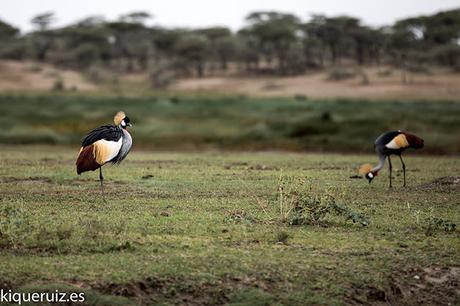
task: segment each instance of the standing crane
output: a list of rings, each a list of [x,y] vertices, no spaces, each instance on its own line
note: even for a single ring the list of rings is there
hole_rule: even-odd
[[[379,136],[374,143],[374,147],[379,156],[379,162],[377,166],[373,167],[369,164],[362,165],[360,168],[360,173],[364,173],[370,184],[382,168],[383,168],[386,158],[388,158],[389,168],[389,187],[392,188],[392,165],[390,156],[395,155],[399,156],[402,165],[404,176],[404,188],[406,185],[406,167],[401,155],[402,152],[409,148],[418,149],[424,147],[424,140],[415,135],[397,130],[399,131],[393,131],[387,132]]]
[[[91,131],[82,141],[82,146],[77,158],[76,165],[77,174],[79,175],[84,172],[89,171],[93,171],[99,169],[99,176],[102,196],[105,203],[104,189],[103,184],[102,166],[110,162],[114,164],[119,164],[128,154],[132,146],[132,138],[130,134],[127,130],[127,126],[131,126],[130,119],[126,116],[124,112],[120,111],[114,116],[114,125],[108,125],[102,126]]]

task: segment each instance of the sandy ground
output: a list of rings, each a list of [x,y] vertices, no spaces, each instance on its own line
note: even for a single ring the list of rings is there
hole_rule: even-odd
[[[60,79],[63,81],[65,88],[85,91],[98,89],[93,85],[85,80],[79,72],[68,70],[62,70],[54,68],[50,65],[40,63],[28,62],[4,61],[0,61],[0,91],[22,91],[27,90],[36,91],[51,90],[56,82]]]
[[[460,100],[460,74],[439,70],[433,71],[429,74],[409,74],[409,84],[402,84],[400,71],[387,68],[379,68],[392,72],[385,76],[380,75],[378,68],[365,68],[369,83],[363,86],[362,77],[358,76],[340,81],[330,81],[326,72],[317,72],[305,75],[292,77],[253,77],[217,76],[201,78],[180,79],[169,88],[172,92],[182,92],[220,94],[236,94],[265,97],[290,96],[300,95],[313,98],[335,98],[339,97],[350,98],[395,99]],[[108,89],[92,83],[84,78],[80,72],[69,70],[61,70],[46,64],[30,62],[0,61],[0,92],[17,91],[50,91],[57,80],[62,79],[66,89],[81,91],[103,91]],[[147,74],[128,74],[118,77],[124,90],[143,93],[150,90]]]
[[[341,81],[328,81],[326,73],[322,72],[301,76],[281,78],[277,77],[249,78],[216,77],[210,78],[181,80],[172,87],[176,90],[183,91],[214,92],[233,93],[260,96],[284,96],[303,95],[309,97],[320,98],[333,97],[390,99],[394,98],[405,99],[441,99],[456,100],[460,99],[460,74],[444,72],[438,72],[427,75],[416,74],[411,76],[411,83],[402,85],[400,72],[394,71],[391,75],[383,77],[378,75],[377,68],[366,69],[369,80],[369,85],[363,85],[361,76]]]

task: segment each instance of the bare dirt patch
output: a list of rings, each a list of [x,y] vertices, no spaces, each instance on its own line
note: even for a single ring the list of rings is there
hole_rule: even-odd
[[[36,177],[30,177],[22,178],[12,177],[8,177],[0,178],[0,182],[5,183],[51,183],[54,181],[53,180],[47,177],[38,176]]]
[[[188,92],[213,92],[267,97],[272,96],[302,96],[314,98],[332,98],[336,97],[355,98],[397,99],[458,99],[460,95],[460,75],[447,72],[439,71],[429,74],[418,74],[413,76],[413,82],[409,84],[402,84],[400,74],[396,69],[389,77],[379,77],[378,68],[366,68],[366,72],[370,81],[369,85],[363,85],[360,76],[340,81],[328,81],[327,72],[317,72],[305,75],[290,77],[210,77],[199,79],[184,79],[177,82],[172,88],[174,90]]]
[[[72,89],[87,91],[97,89],[94,85],[84,80],[80,72],[69,70],[65,70],[59,69],[47,64],[31,62],[29,61],[20,62],[16,61],[0,61],[0,91],[11,91],[34,90],[51,90],[57,80],[62,80],[65,88],[74,88]]]
[[[446,188],[459,189],[460,187],[460,176],[447,176],[445,177],[441,177],[436,179],[429,183],[421,185],[420,187],[422,188],[429,189],[441,189]]]
[[[236,289],[251,288],[257,288],[266,291],[274,291],[274,280],[253,276],[247,276],[245,277],[228,277],[220,279],[214,282],[207,282],[201,283],[174,277],[164,278],[148,277],[142,280],[122,284],[110,283],[98,283],[90,284],[90,288],[105,294],[127,297],[133,299],[140,305],[146,305],[157,300],[167,299],[169,304],[178,305],[222,305],[228,303],[231,295]]]
[[[347,298],[351,300],[353,304],[382,305],[454,305],[460,298],[460,267],[443,267],[433,266],[431,267],[410,269],[396,272],[390,277],[388,288],[380,288],[372,285],[358,286],[353,287]]]

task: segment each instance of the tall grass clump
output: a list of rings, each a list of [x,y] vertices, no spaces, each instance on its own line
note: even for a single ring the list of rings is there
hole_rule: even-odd
[[[338,200],[341,196],[335,191],[329,188],[321,189],[316,186],[307,179],[294,177],[280,176],[278,182],[276,199],[273,204],[278,212],[278,217],[280,221],[292,225],[319,225],[324,224],[325,220],[331,215],[337,215],[343,218],[347,221],[350,220],[354,223],[357,223],[366,226],[370,223],[369,219],[360,213],[353,210]]]

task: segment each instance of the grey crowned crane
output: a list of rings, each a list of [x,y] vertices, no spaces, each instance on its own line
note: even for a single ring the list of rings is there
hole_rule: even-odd
[[[132,146],[132,138],[127,130],[127,126],[131,126],[130,119],[126,116],[124,112],[120,111],[114,116],[114,125],[108,125],[102,126],[93,130],[83,138],[81,148],[76,163],[77,175],[87,171],[93,171],[99,169],[99,176],[101,187],[101,193],[105,202],[103,183],[102,166],[108,163],[119,164],[128,154]]]
[[[373,167],[369,164],[362,165],[360,168],[360,173],[364,174],[370,183],[378,175],[379,171],[383,168],[386,158],[388,158],[389,168],[389,187],[392,188],[392,165],[390,156],[395,155],[399,156],[402,165],[404,176],[404,188],[406,185],[406,167],[401,155],[407,148],[419,149],[424,147],[424,140],[412,134],[398,130],[399,131],[393,131],[387,132],[379,136],[374,143],[374,147],[379,156],[379,162],[377,166]]]

